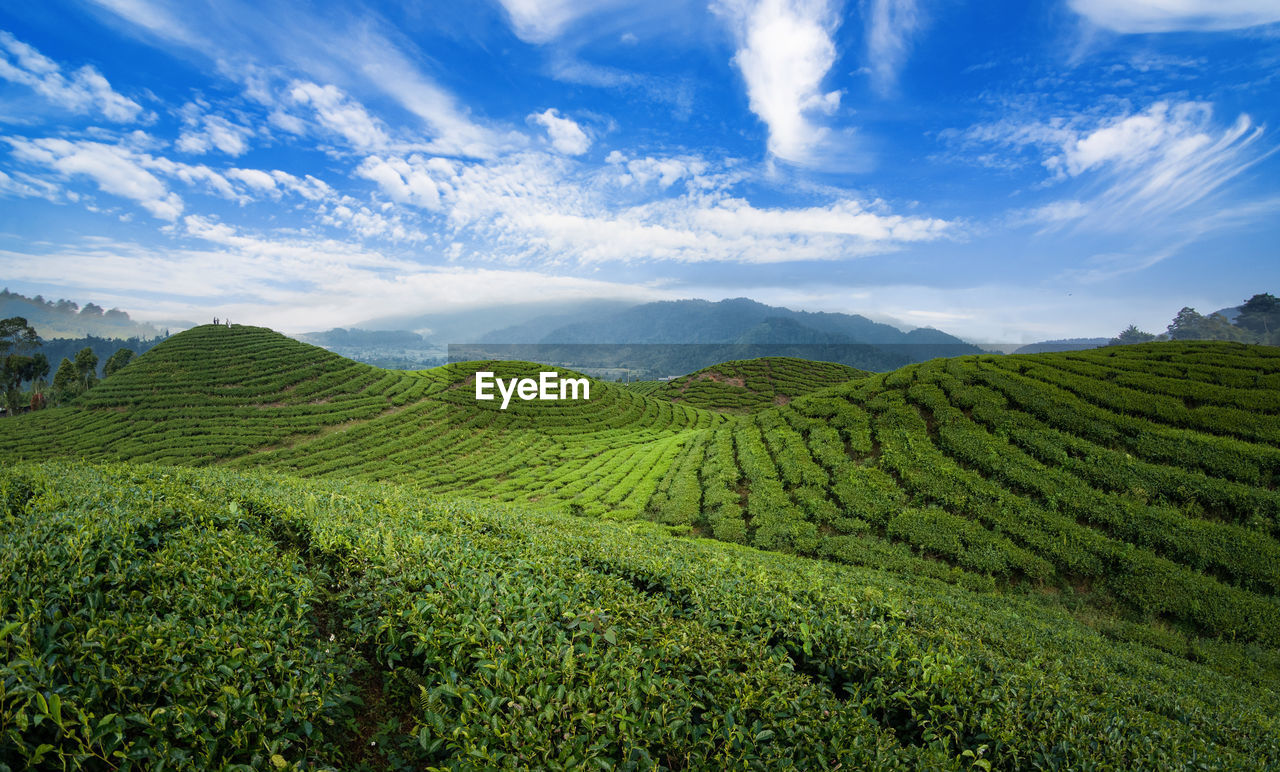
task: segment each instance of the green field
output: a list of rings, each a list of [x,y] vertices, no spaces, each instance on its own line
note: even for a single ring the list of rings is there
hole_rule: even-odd
[[[942,358],[877,376],[825,363],[772,359],[726,363],[662,385],[593,382],[590,401],[477,403],[470,382],[475,370],[536,376],[535,363],[469,363],[407,374],[367,367],[259,328],[206,326],[172,337],[68,406],[2,421],[0,647],[5,648],[0,765],[103,768],[197,763],[355,767],[716,768],[1262,769],[1280,765],[1280,493],[1280,349],[1183,341],[1054,354]]]
[[[641,381],[624,384],[637,393],[711,410],[728,413],[750,412],[788,403],[794,398],[871,374],[840,364],[783,357],[763,357],[756,359],[725,362],[669,381]]]

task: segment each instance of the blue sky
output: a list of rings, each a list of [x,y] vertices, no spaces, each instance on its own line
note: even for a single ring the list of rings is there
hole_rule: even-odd
[[[1210,311],[1280,287],[1280,5],[1271,0],[1060,0],[974,4],[948,0],[717,0],[707,2],[520,0],[469,3],[102,0],[50,0],[0,9],[0,282],[16,291],[117,305],[147,320],[227,318],[293,332],[346,326],[375,317],[539,300],[749,297],[795,308],[852,312],[999,342],[1113,334],[1130,322],[1159,330],[1183,304]]]

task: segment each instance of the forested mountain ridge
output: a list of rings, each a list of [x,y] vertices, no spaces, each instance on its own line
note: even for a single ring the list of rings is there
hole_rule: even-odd
[[[580,343],[819,343],[858,343],[893,346],[914,361],[944,354],[978,353],[979,349],[941,331],[923,328],[908,332],[853,314],[797,311],[763,304],[746,297],[715,302],[700,300],[662,301],[640,305],[602,318],[561,327],[546,334],[540,342],[551,344]],[[920,346],[919,353],[912,353],[914,346]]]

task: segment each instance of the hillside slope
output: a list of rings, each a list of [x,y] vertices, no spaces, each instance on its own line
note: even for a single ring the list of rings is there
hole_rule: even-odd
[[[1269,647],[1280,645],[1280,493],[1280,349],[1205,343],[1183,343],[1111,348],[1096,352],[937,360],[825,390],[701,433],[671,466],[649,507],[665,523],[760,547],[872,565],[900,546],[971,572],[1048,588],[1132,622],[1161,624],[1135,633],[1184,654],[1187,634],[1250,641]]]
[[[261,328],[206,326],[175,335],[78,399],[73,407],[40,412],[0,423],[1,457],[8,460],[69,456],[89,459],[191,464],[225,463],[243,467],[268,467],[296,473],[413,482],[431,490],[550,505],[576,500],[590,513],[633,517],[643,509],[659,476],[693,430],[711,427],[725,420],[718,414],[639,395],[614,384],[593,381],[591,399],[565,402],[514,401],[503,411],[497,402],[476,402],[471,378],[478,369],[493,370],[499,377],[536,376],[542,366],[515,362],[474,362],[415,372],[378,370]]]
[[[204,325],[172,336],[141,356],[124,369],[77,399],[73,407],[35,412],[0,426],[5,458],[39,459],[54,456],[77,456],[95,459],[204,464],[235,457],[298,435],[313,434],[336,424],[369,419],[421,397],[434,382],[359,364],[263,328]]]
[[[968,592],[937,583],[711,542],[673,539],[647,523],[617,523],[432,498],[394,486],[136,465],[103,468],[49,463],[0,467],[0,724],[6,728],[0,763],[14,769],[106,768],[105,758],[136,768],[361,769],[491,768],[754,769],[1267,769],[1280,764],[1277,693],[1141,646],[1121,645],[1029,600]]]
[[[750,412],[789,402],[793,398],[871,374],[840,364],[783,357],[763,357],[755,359],[724,362],[666,382],[641,381],[625,384],[627,388],[643,394],[725,413]]]
[[[414,373],[381,372],[261,329],[207,327],[174,336],[86,395],[75,405],[0,422],[0,457],[6,461],[60,456],[277,469],[291,474],[405,482],[424,490],[622,519],[649,517],[673,529],[762,548],[927,575],[972,588],[1015,587],[1097,619],[1098,628],[1253,678],[1280,677],[1280,493],[1280,349],[1219,343],[1169,343],[1072,353],[937,360],[850,381],[751,414],[731,416],[636,393],[619,385],[594,382],[590,401],[514,402],[505,412],[494,402],[476,402],[470,380],[482,366],[505,376],[538,372],[530,363],[470,363]]]

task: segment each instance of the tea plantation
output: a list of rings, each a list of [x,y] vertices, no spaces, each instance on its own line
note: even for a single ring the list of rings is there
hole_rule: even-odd
[[[96,768],[223,765],[323,768],[707,768],[1264,769],[1280,764],[1275,722],[1280,652],[1280,348],[1182,341],[1053,354],[943,358],[876,375],[828,364],[781,358],[726,363],[662,385],[592,382],[590,400],[476,402],[474,372],[537,377],[537,363],[468,363],[411,373],[372,369],[261,328],[205,326],[172,337],[67,406],[0,422],[1,527],[1,764]]]
[[[967,591],[932,580],[669,536],[645,521],[622,523],[419,495],[399,486],[172,467],[48,463],[7,465],[0,473],[0,763],[10,769],[336,769],[429,768],[644,769],[1265,769],[1280,764],[1277,693],[1148,647],[1117,643],[1031,600]]]
[[[725,362],[670,381],[641,381],[625,384],[626,388],[638,393],[727,413],[752,412],[788,402],[793,398],[871,374],[845,365],[785,357],[763,357],[756,359]]]

